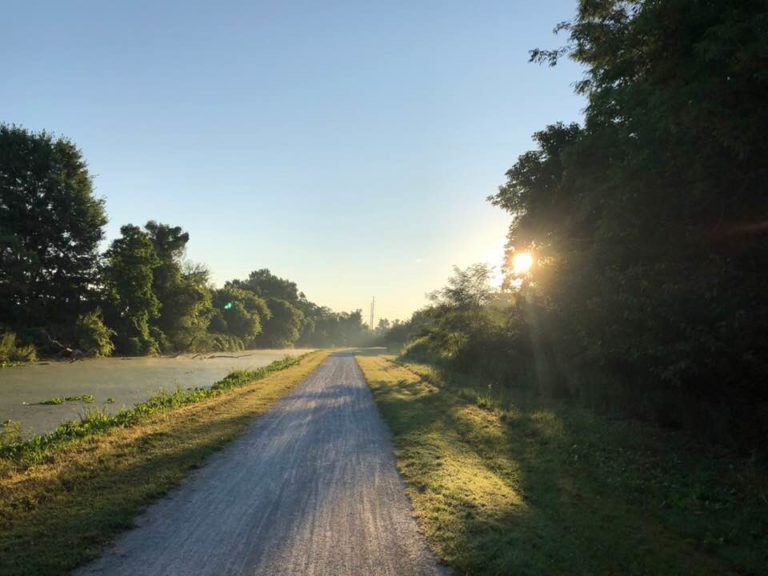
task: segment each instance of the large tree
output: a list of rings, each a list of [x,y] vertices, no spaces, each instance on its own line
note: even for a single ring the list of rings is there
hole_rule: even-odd
[[[250,291],[237,288],[230,283],[226,287],[214,291],[213,297],[214,313],[210,328],[211,332],[237,337],[244,347],[250,347],[254,345],[257,337],[261,334],[263,326],[271,316],[270,311],[265,300]]]
[[[102,200],[94,197],[92,181],[81,153],[69,140],[43,132],[35,133],[16,126],[0,125],[0,322],[17,331],[38,327],[72,327],[79,315],[88,309],[92,290],[97,285],[98,245],[103,236],[103,227],[107,221]]]
[[[150,329],[151,324],[159,315],[161,305],[153,290],[154,272],[161,264],[150,235],[139,227],[132,225],[121,226],[121,236],[113,241],[105,256],[107,262],[104,271],[106,294],[107,323],[117,331],[117,350],[122,353],[132,355],[147,354],[157,352],[159,347],[156,335]]]
[[[768,307],[763,296],[768,290],[767,180],[768,132],[768,6],[763,1],[632,0],[581,0],[576,20],[560,26],[570,34],[570,43],[559,51],[534,51],[534,59],[552,63],[566,53],[585,66],[585,78],[576,87],[588,100],[584,127],[555,125],[537,135],[538,149],[521,156],[493,201],[515,215],[509,238],[509,250],[534,247],[539,257],[532,284],[555,354],[568,359],[566,377],[578,395],[593,394],[579,383],[597,380],[607,382],[600,401],[618,401],[635,412],[675,425],[688,425],[753,441],[768,430],[766,417],[768,365]]]
[[[267,303],[270,313],[270,317],[264,324],[263,331],[258,340],[260,345],[270,348],[291,347],[300,338],[304,317],[300,310],[287,301],[275,298],[267,298]]]
[[[190,236],[179,227],[150,221],[144,226],[153,244],[160,264],[153,271],[153,291],[159,302],[159,316],[152,322],[158,331],[159,342],[163,351],[177,351],[193,348],[195,341],[203,337],[210,318],[211,308],[211,295],[208,286],[208,272],[204,267],[185,264],[182,259]]]
[[[296,283],[286,279],[281,278],[271,273],[267,268],[253,271],[249,274],[248,279],[243,281],[239,280],[235,280],[231,282],[232,285],[242,289],[249,290],[263,298],[276,298],[290,303],[295,304],[304,299],[304,294],[299,292]]]

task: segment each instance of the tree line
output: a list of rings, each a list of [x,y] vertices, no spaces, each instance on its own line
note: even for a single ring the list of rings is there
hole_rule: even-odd
[[[246,279],[229,281],[221,288],[212,287],[207,268],[185,261],[185,249],[191,237],[181,227],[149,220],[144,226],[126,224],[102,254],[100,248],[107,219],[104,202],[94,196],[92,180],[80,151],[71,141],[45,132],[32,132],[18,126],[0,125],[0,331],[3,335],[0,362],[34,359],[36,350],[46,355],[141,355],[190,351],[235,350],[257,347],[276,348],[298,346],[339,346],[363,343],[370,335],[359,310],[339,313],[309,301],[294,282],[276,276],[267,269],[254,270]]]
[[[575,87],[587,99],[583,123],[555,123],[534,134],[536,148],[521,155],[490,202],[514,216],[507,242],[507,262],[523,251],[534,255],[534,267],[525,275],[508,268],[503,291],[488,288],[488,270],[481,266],[463,270],[395,335],[410,340],[410,352],[441,359],[461,370],[477,371],[508,385],[530,384],[543,394],[651,420],[746,448],[757,448],[768,436],[768,114],[768,8],[763,0],[580,0],[577,16],[555,29],[568,35],[566,46],[556,50],[533,50],[531,60],[552,66],[566,56],[584,65],[585,75]]]

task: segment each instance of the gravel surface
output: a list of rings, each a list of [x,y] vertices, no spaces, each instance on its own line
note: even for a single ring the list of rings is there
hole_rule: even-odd
[[[121,536],[98,560],[75,573],[80,576],[97,574],[142,576],[205,575],[395,575],[399,576],[444,574],[418,532],[401,478],[396,470],[389,433],[379,415],[366,382],[351,354],[336,354],[329,359],[267,414],[258,419],[242,437],[214,456],[184,484],[137,519],[137,527]]]

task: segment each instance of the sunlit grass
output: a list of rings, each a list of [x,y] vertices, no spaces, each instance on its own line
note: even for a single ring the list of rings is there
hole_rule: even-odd
[[[711,452],[697,452],[680,437],[631,422],[613,422],[567,406],[545,405],[523,395],[502,394],[468,377],[447,382],[432,366],[396,363],[393,357],[358,356],[359,361],[394,437],[399,467],[405,479],[420,526],[441,559],[461,574],[693,574],[766,573],[768,569],[768,482],[749,462],[719,459]]]

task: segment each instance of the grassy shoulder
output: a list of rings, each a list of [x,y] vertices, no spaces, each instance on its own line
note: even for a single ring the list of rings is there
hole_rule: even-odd
[[[572,407],[542,404],[524,397],[507,397],[503,403],[478,382],[451,380],[425,365],[398,363],[393,357],[359,355],[358,360],[382,412],[393,433],[399,467],[405,479],[420,526],[441,559],[461,574],[768,574],[768,480],[757,465],[695,446],[683,437],[630,421],[612,421]]]
[[[99,427],[98,417],[91,428],[62,429],[55,435],[5,452],[0,459],[0,573],[6,576],[62,574],[96,556],[104,545],[119,532],[131,526],[134,518],[143,508],[181,482],[190,471],[202,465],[208,456],[242,433],[255,417],[268,411],[276,401],[318,367],[331,352],[319,351],[307,355],[299,362],[249,382],[237,382],[237,386],[224,385],[214,394],[201,394],[199,398],[170,395],[144,407],[142,411],[124,416],[125,422]]]

